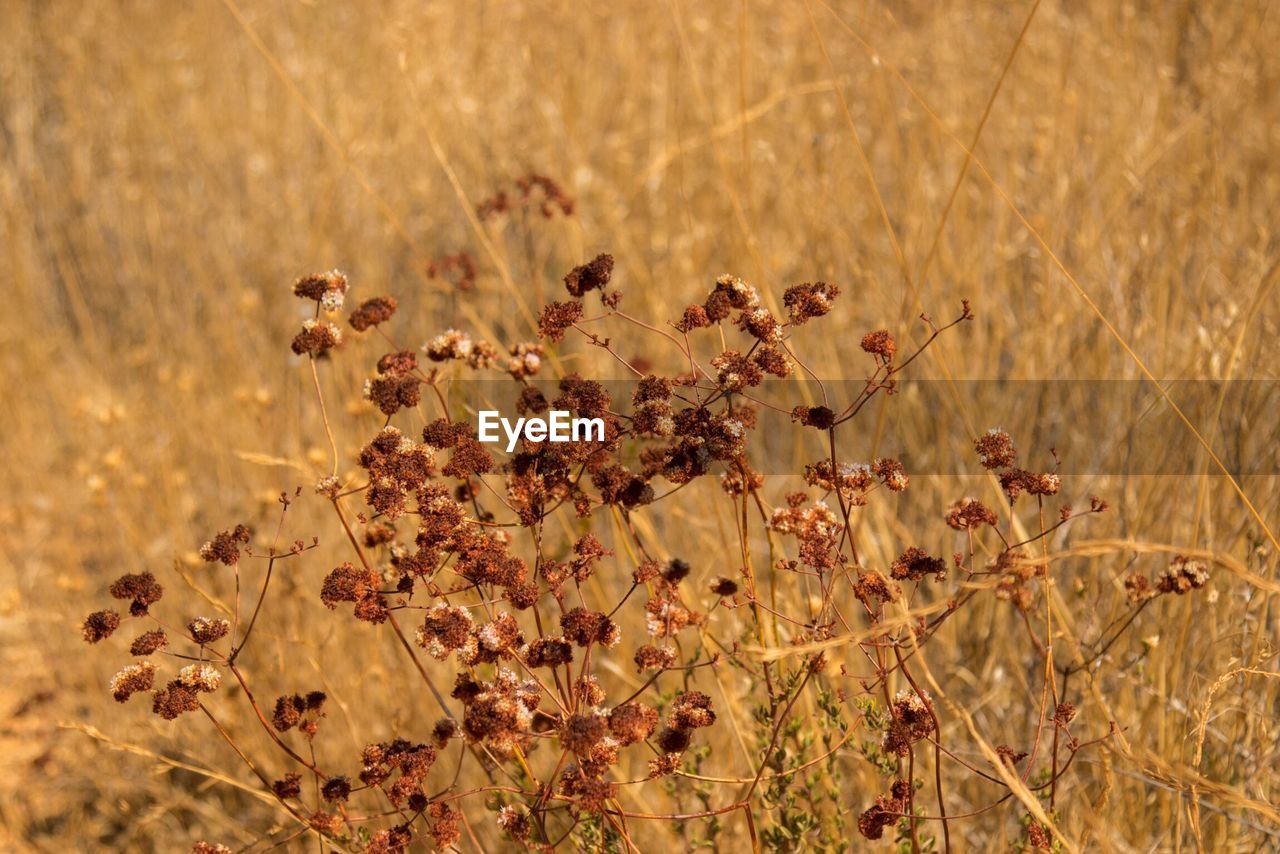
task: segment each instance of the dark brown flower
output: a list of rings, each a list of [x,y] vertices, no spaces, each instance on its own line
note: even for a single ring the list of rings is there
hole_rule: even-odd
[[[286,799],[299,797],[301,793],[301,774],[297,772],[289,772],[281,779],[274,781],[271,785],[272,790],[277,797],[283,800]]]
[[[931,574],[935,574],[939,579],[945,576],[946,570],[946,563],[941,559],[932,557],[920,548],[912,546],[907,549],[891,564],[890,573],[894,579],[918,581]]]
[[[144,662],[127,665],[113,676],[109,686],[114,699],[118,702],[122,703],[128,700],[133,694],[153,689],[156,667],[149,662]]]
[[[1008,467],[1012,465],[1016,458],[1016,450],[1009,434],[999,428],[992,428],[973,442],[982,465],[988,469],[995,469]]]
[[[129,611],[133,617],[146,616],[150,605],[160,600],[163,594],[163,588],[152,573],[146,572],[139,574],[127,574],[117,579],[108,590],[113,598],[124,600],[132,600]]]
[[[896,352],[896,343],[892,335],[886,330],[876,330],[865,334],[861,342],[861,347],[864,351],[873,355],[885,363],[891,362]]]
[[[397,309],[397,302],[394,297],[388,296],[372,297],[362,302],[358,308],[352,312],[349,318],[350,325],[357,331],[364,331],[388,320],[392,317]]]
[[[110,610],[102,610],[91,614],[86,618],[82,626],[82,635],[86,642],[97,643],[110,636],[120,626],[120,618],[117,612]]]
[[[815,283],[803,283],[787,288],[783,297],[783,302],[788,311],[790,322],[798,327],[813,318],[823,316],[830,311],[835,298],[841,293],[838,286],[819,281]]]
[[[220,562],[228,566],[236,565],[240,557],[240,548],[247,545],[250,540],[250,531],[248,527],[242,524],[236,526],[233,530],[219,532],[212,540],[205,543],[199,550],[200,556],[207,562]]]
[[[164,629],[156,629],[145,632],[134,640],[130,648],[130,654],[138,657],[147,656],[168,645],[168,639]]]
[[[587,263],[576,267],[563,278],[568,293],[573,297],[580,298],[592,290],[603,290],[610,280],[614,264],[613,256],[606,254],[600,254],[591,261]]]
[[[552,342],[559,342],[563,340],[568,329],[582,319],[584,312],[582,304],[576,301],[554,302],[544,307],[539,318],[538,329],[538,336]]]

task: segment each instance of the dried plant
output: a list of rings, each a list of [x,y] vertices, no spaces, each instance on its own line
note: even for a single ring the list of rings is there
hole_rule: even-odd
[[[1062,840],[1059,817],[1088,805],[1085,792],[1062,793],[1078,756],[1117,735],[1112,720],[1077,714],[1076,675],[1094,669],[1152,601],[1196,592],[1210,577],[1207,563],[1178,555],[1152,579],[1135,572],[1113,591],[1119,616],[1095,637],[1064,649],[1054,624],[1051,534],[1108,509],[1095,495],[1081,511],[1062,501],[1056,452],[1048,469],[1027,468],[1008,433],[994,428],[974,440],[974,467],[997,479],[1005,499],[997,508],[965,495],[930,512],[938,524],[884,562],[866,556],[856,520],[870,505],[910,491],[911,477],[899,459],[850,460],[839,449],[873,398],[895,395],[904,372],[942,334],[958,334],[975,315],[967,299],[945,324],[922,314],[923,343],[904,349],[886,328],[864,334],[865,381],[852,399],[838,400],[800,355],[802,342],[843,295],[841,287],[820,281],[788,287],[776,315],[755,287],[731,274],[714,279],[704,300],[663,323],[623,312],[614,258],[604,253],[565,274],[566,298],[541,309],[537,340],[491,343],[454,329],[436,334],[416,352],[395,340],[396,298],[369,297],[348,314],[353,336],[386,344],[361,395],[383,416],[357,448],[343,448],[334,436],[319,371],[349,343],[330,316],[342,309],[349,281],[337,271],[300,278],[292,290],[315,307],[290,347],[306,360],[332,454],[332,472],[310,490],[281,493],[277,526],[263,535],[241,524],[216,533],[198,550],[211,575],[230,581],[235,601],[227,618],[198,613],[198,601],[173,602],[152,572],[123,575],[108,590],[123,606],[87,616],[82,636],[95,645],[119,634],[131,658],[109,682],[116,701],[149,694],[153,713],[166,720],[202,717],[297,823],[291,839],[310,833],[343,850],[397,851],[421,839],[444,850],[487,821],[522,848],[644,848],[644,823],[670,821],[689,845],[714,845],[729,822],[741,821],[754,845],[772,850],[838,849],[891,834],[908,850],[951,849],[956,826],[1021,816],[1024,847],[1049,851]],[[317,759],[334,701],[314,684],[252,684],[245,665],[283,565],[304,562],[328,538],[347,544],[349,558],[328,570],[316,595],[334,614],[325,631],[340,635],[364,621],[392,634],[403,650],[405,697],[421,682],[434,707],[432,722],[329,765]],[[1034,675],[1029,728],[1011,729],[996,743],[975,730],[969,712],[940,694],[930,660],[940,626],[960,621],[985,599],[1026,636],[1019,665]],[[521,414],[560,410],[604,421],[604,438],[568,443],[523,439],[512,454],[496,454],[478,439],[471,411],[450,396],[450,383],[485,374],[506,375]],[[692,567],[707,555],[666,556],[653,535],[687,483],[715,477],[737,528],[738,553],[717,556],[709,581],[696,583]],[[760,417],[779,415],[826,450],[796,472],[804,487],[771,497],[756,452]],[[616,398],[606,383],[561,370],[557,353],[571,335],[605,354],[632,376],[630,400]],[[613,325],[635,328],[675,365],[661,374],[629,361],[604,333]],[[753,766],[745,776],[709,746],[707,731],[732,725]],[[639,810],[624,801],[625,790],[653,787],[689,808],[664,814]],[[321,502],[332,516],[330,530],[293,532],[289,512],[298,502]],[[845,781],[851,763],[874,766],[883,782],[852,810]],[[749,675],[745,721],[723,707],[721,671]],[[960,809],[948,792],[977,779],[989,789],[987,801]],[[272,742],[273,755],[252,757],[238,734],[254,725]],[[597,575],[628,578],[621,596],[603,599]],[[807,378],[822,402],[783,401]],[[554,184],[530,180],[549,200],[560,205]],[[751,551],[760,536],[769,544],[767,562]],[[359,478],[338,474],[354,458]],[[950,539],[953,554],[926,548]]]

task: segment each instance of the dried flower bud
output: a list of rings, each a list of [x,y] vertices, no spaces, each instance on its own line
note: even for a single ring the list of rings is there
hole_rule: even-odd
[[[86,618],[82,626],[82,636],[87,643],[97,643],[111,635],[120,626],[120,618],[117,612],[110,610],[102,610],[91,614]]]
[[[374,297],[363,302],[349,315],[349,322],[353,329],[362,332],[389,320],[394,314],[398,307],[395,298],[390,296]]]
[[[242,524],[236,526],[233,530],[220,532],[211,540],[202,545],[199,551],[201,558],[207,562],[220,562],[228,566],[234,566],[240,558],[240,548],[247,545],[250,540],[250,531],[248,527]]]
[[[975,448],[978,454],[981,464],[988,469],[1006,468],[1012,465],[1016,458],[1016,450],[1009,434],[998,428],[992,428],[974,441]]]
[[[156,668],[151,662],[144,662],[127,665],[114,675],[110,681],[109,687],[115,700],[123,704],[135,693],[153,689]]]
[[[553,302],[543,308],[538,325],[538,336],[552,342],[559,342],[563,340],[568,329],[582,319],[584,312],[582,303],[574,301],[567,302]]]
[[[576,267],[563,278],[567,291],[572,297],[581,298],[588,292],[592,290],[603,290],[610,280],[614,264],[613,256],[606,254],[600,254],[590,262]]]
[[[309,275],[297,279],[293,286],[293,292],[297,297],[318,301],[326,311],[335,311],[341,308],[348,288],[348,281],[345,275],[335,269],[327,272]]]
[[[1204,561],[1193,559],[1183,555],[1176,555],[1168,566],[1161,572],[1156,581],[1156,587],[1160,592],[1181,595],[1204,586],[1208,583],[1210,577],[1208,565]]]
[[[892,335],[886,330],[876,330],[865,334],[861,342],[861,347],[864,351],[877,357],[884,363],[891,362],[896,352],[896,343]]]

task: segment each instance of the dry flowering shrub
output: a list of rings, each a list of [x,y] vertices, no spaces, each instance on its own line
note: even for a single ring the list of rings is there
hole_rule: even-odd
[[[413,348],[397,344],[397,300],[387,295],[366,298],[348,316],[357,339],[387,347],[370,361],[362,396],[379,414],[343,454],[331,432],[334,470],[307,492],[282,493],[276,532],[262,536],[241,523],[216,533],[198,550],[209,574],[235,590],[234,606],[212,614],[203,600],[171,602],[151,571],[123,574],[106,591],[124,609],[90,613],[80,629],[89,644],[125,637],[108,691],[120,704],[146,694],[152,714],[227,741],[297,826],[334,849],[378,852],[455,846],[469,832],[529,850],[645,848],[644,822],[669,821],[690,844],[711,845],[737,821],[756,845],[776,850],[846,849],[894,831],[905,850],[951,849],[957,827],[1021,816],[1011,773],[1042,801],[1045,815],[1023,822],[1023,845],[1053,845],[1056,817],[1088,804],[1061,784],[1078,753],[1111,737],[1113,724],[1078,712],[1073,677],[1092,669],[1152,602],[1205,588],[1209,564],[1178,554],[1151,579],[1135,570],[1114,586],[1121,617],[1071,653],[1055,649],[1045,615],[1054,570],[1047,542],[1058,529],[1108,508],[1097,496],[1080,512],[1061,502],[1057,457],[1045,470],[1021,468],[1012,436],[995,428],[974,440],[975,465],[1000,485],[998,507],[966,495],[930,511],[937,525],[887,549],[869,550],[856,518],[878,502],[911,499],[910,456],[848,459],[840,438],[873,398],[895,392],[902,373],[937,338],[974,317],[967,300],[944,325],[922,314],[924,342],[912,349],[883,328],[861,336],[866,382],[852,399],[797,403],[765,380],[812,374],[800,357],[803,336],[838,307],[842,288],[820,281],[785,288],[777,316],[755,286],[729,273],[710,281],[703,300],[666,319],[633,317],[620,309],[622,269],[601,253],[564,275],[564,295],[539,309],[536,340],[486,341],[458,328],[437,332]],[[384,719],[418,721],[410,731],[366,740],[361,751],[326,749],[332,700],[314,684],[260,684],[243,663],[283,565],[313,564],[321,537],[342,545],[345,559],[321,567],[313,595],[328,611],[323,633],[386,632],[403,652],[405,689],[420,682],[429,698]],[[930,655],[939,629],[984,600],[1026,632],[1028,660],[1040,679],[1029,728],[1010,724],[986,761],[976,745],[955,743],[955,708],[930,692]],[[555,409],[602,421],[604,435],[566,444],[523,438],[508,454],[480,441],[475,426],[440,390],[445,377],[487,376],[514,385],[521,414]],[[683,486],[710,477],[742,532],[738,551],[673,557],[652,534]],[[343,340],[324,315],[341,309],[351,283],[333,271],[298,279],[292,291],[316,310],[289,346],[315,372]],[[771,496],[756,451],[764,411],[827,449],[795,471],[797,489]],[[569,215],[573,202],[552,180],[532,174],[480,205],[485,221],[519,210]],[[629,395],[551,365],[570,340],[600,349],[635,375]],[[626,360],[601,329],[609,323],[640,330],[677,356],[667,372]],[[333,526],[282,547],[291,506],[316,502]],[[747,721],[722,705],[726,673],[749,682]],[[237,739],[245,726],[260,729],[272,753],[250,758]],[[679,812],[653,812],[631,793],[647,787],[681,805]],[[847,784],[853,766],[870,767],[883,779],[877,789],[855,792]],[[710,747],[727,722],[750,763]],[[961,781],[985,785],[987,801],[960,805],[951,794]],[[747,546],[752,535],[768,540],[767,565]],[[312,375],[326,431],[332,407]],[[475,279],[472,261],[439,267]],[[354,459],[356,475],[337,475],[342,459]],[[201,841],[194,851],[224,850]]]

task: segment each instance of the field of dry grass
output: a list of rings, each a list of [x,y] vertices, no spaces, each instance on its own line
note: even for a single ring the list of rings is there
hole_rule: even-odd
[[[779,302],[787,285],[819,279],[840,284],[844,296],[799,354],[826,381],[863,379],[862,332],[886,327],[907,351],[925,342],[921,310],[948,320],[967,297],[977,318],[939,338],[909,369],[941,399],[922,416],[892,421],[893,398],[880,398],[860,416],[850,453],[955,460],[859,512],[856,538],[866,562],[884,568],[915,536],[943,556],[957,548],[937,520],[961,494],[1000,504],[1000,485],[973,462],[972,438],[998,424],[1023,437],[1053,416],[1034,395],[1049,381],[1069,381],[1106,399],[1019,445],[1041,467],[1052,443],[1066,451],[1062,495],[1082,506],[1098,493],[1111,509],[1052,534],[1051,637],[1064,657],[1122,612],[1127,573],[1157,574],[1174,552],[1198,556],[1213,567],[1207,591],[1156,600],[1072,691],[1081,741],[1118,731],[1077,758],[1056,815],[1061,850],[1275,850],[1280,848],[1280,626],[1275,613],[1280,495],[1277,341],[1280,330],[1280,15],[1265,2],[690,2],[216,2],[178,6],[132,2],[0,3],[0,254],[9,293],[0,316],[0,450],[8,485],[0,499],[0,752],[0,849],[184,851],[200,838],[251,851],[288,835],[292,821],[203,719],[159,720],[143,702],[117,706],[105,686],[121,656],[81,642],[80,625],[118,574],[152,570],[173,599],[215,611],[233,591],[195,552],[213,533],[240,521],[271,532],[280,491],[315,485],[332,460],[307,364],[288,352],[303,310],[288,288],[297,275],[339,266],[357,298],[396,295],[395,338],[417,345],[451,326],[503,344],[532,337],[533,320],[574,264],[609,251],[629,314],[657,323],[676,318],[728,270]],[[330,695],[322,760],[350,766],[366,741],[425,737],[439,712],[391,635],[320,604],[320,580],[350,554],[316,501],[299,500],[286,534],[321,544],[282,567],[244,667],[266,696],[316,686]],[[1036,726],[1043,662],[1009,603],[985,597],[931,641],[930,678],[948,711],[942,733],[968,763],[988,762],[979,744],[1028,748]],[[693,598],[737,567],[736,517],[711,478],[686,488],[643,528],[660,557],[690,560]],[[701,775],[750,780],[757,765],[751,676],[727,664],[697,677],[723,719],[704,735]],[[385,345],[363,337],[322,370],[335,435],[354,450],[383,424],[357,391]],[[630,828],[643,849],[747,846],[780,812],[762,803],[750,830],[740,815]],[[576,200],[573,216],[476,218],[476,204],[531,170],[554,177]],[[855,821],[887,784],[857,744],[840,753],[834,808],[850,817],[825,845],[864,851]],[[1014,802],[950,825],[956,850],[998,850],[1022,843],[1025,809]],[[619,796],[626,809],[661,815],[709,808],[697,795],[651,783]],[[572,339],[559,350],[564,366],[599,378],[623,377],[607,354]],[[463,291],[427,274],[433,259],[465,250],[477,259],[475,287]],[[1208,400],[1180,420],[1156,382],[1214,380]],[[609,330],[619,353],[682,369],[634,327]],[[267,736],[219,694],[236,736],[276,774]],[[462,850],[510,846],[477,800]],[[949,788],[952,815],[991,802],[993,783],[976,776]],[[1072,465],[1070,452],[1129,443],[1131,467]],[[618,560],[597,582],[615,601],[630,581],[620,544]],[[717,610],[705,630],[738,638],[746,610]],[[772,505],[799,483],[776,464],[762,491]],[[627,692],[643,683],[625,658],[606,674]],[[785,636],[743,655],[793,661]],[[974,397],[972,380],[1005,382],[1007,395]],[[645,632],[640,610],[619,616],[624,637]],[[783,576],[773,590],[783,603],[807,597]],[[838,645],[828,651],[855,671],[856,654]],[[817,830],[793,847],[818,848]]]

